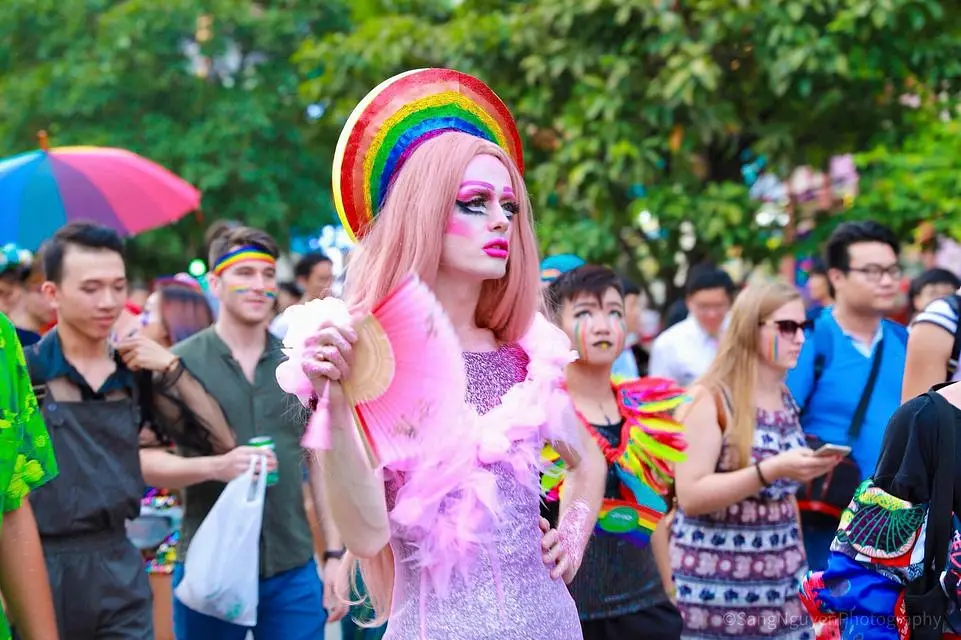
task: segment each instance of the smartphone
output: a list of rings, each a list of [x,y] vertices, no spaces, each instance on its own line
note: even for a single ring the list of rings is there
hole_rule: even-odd
[[[845,456],[849,455],[851,451],[851,447],[842,445],[829,444],[825,444],[813,453],[814,455],[819,457],[832,456]]]

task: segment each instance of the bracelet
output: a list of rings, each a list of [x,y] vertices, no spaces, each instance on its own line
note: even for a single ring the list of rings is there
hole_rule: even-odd
[[[763,487],[770,487],[771,483],[768,482],[764,476],[760,467],[760,462],[755,464],[756,473]]]
[[[342,549],[340,550],[328,550],[324,552],[323,557],[323,561],[325,562],[331,559],[342,559],[345,554],[346,550]]]

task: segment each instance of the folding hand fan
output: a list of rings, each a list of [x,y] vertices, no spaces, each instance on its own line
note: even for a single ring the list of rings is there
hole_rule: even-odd
[[[422,448],[431,446],[431,440],[450,433],[451,426],[462,420],[466,391],[466,376],[458,338],[442,307],[428,287],[415,276],[410,276],[396,289],[376,305],[370,314],[354,325],[358,334],[350,376],[342,382],[344,394],[354,411],[354,416],[372,465],[376,468],[383,466],[402,471],[416,460]]]

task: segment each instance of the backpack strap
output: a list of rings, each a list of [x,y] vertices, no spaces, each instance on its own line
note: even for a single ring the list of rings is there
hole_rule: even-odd
[[[882,338],[876,345],[872,356],[871,367],[867,380],[862,390],[860,399],[852,418],[848,431],[848,445],[852,447],[858,439],[863,422],[869,405],[872,398],[875,386],[879,373],[883,355],[885,343],[882,332]]]
[[[833,336],[828,325],[815,319],[813,330],[808,338],[813,340],[815,352],[813,364],[813,380],[810,391],[801,406],[799,415],[803,415],[807,409],[811,399],[815,393],[820,379],[830,360],[833,353]]]

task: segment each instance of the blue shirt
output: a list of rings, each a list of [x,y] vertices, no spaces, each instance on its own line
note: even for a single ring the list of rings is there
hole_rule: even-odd
[[[612,365],[612,375],[632,379],[640,377],[637,361],[631,348],[625,348]]]
[[[851,444],[853,458],[860,468],[863,479],[872,474],[880,454],[882,442],[889,418],[900,405],[901,387],[906,354],[905,339],[897,335],[898,328],[890,322],[883,322],[871,346],[861,343],[841,329],[829,308],[817,318],[817,324],[826,323],[822,330],[829,329],[833,348],[826,356],[823,370],[815,388],[814,381],[815,340],[812,335],[807,338],[795,368],[788,373],[787,384],[796,401],[804,410],[800,421],[804,432],[817,437],[826,442],[840,445]],[[879,344],[883,350],[882,359],[874,389],[857,440],[850,443],[848,434],[853,416],[870,373],[873,353]]]

